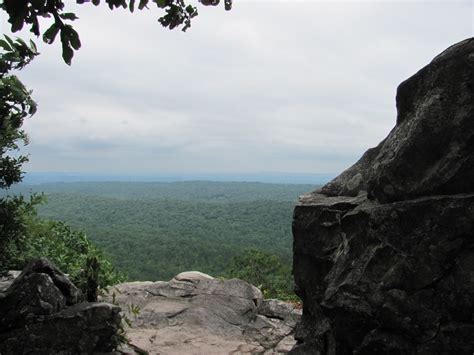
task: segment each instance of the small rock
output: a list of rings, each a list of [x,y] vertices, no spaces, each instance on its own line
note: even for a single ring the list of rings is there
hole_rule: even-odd
[[[186,281],[195,282],[203,280],[210,280],[215,279],[211,276],[198,271],[190,271],[188,272],[183,272],[179,274],[174,277],[174,280],[179,281]]]

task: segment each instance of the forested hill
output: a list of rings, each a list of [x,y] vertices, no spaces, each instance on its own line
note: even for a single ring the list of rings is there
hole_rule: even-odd
[[[214,275],[223,274],[233,256],[241,255],[248,248],[255,248],[278,256],[283,263],[290,265],[292,249],[291,225],[293,208],[300,194],[314,190],[314,185],[291,185],[233,182],[126,183],[83,182],[79,183],[56,183],[37,185],[19,185],[12,192],[16,193],[45,192],[49,201],[38,209],[43,217],[62,220],[86,232],[90,239],[105,251],[119,270],[126,272],[131,280],[166,280],[185,270],[198,270]]]

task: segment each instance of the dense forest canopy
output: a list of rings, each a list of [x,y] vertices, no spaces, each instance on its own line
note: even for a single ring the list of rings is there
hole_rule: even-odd
[[[242,254],[248,249],[258,249],[277,256],[281,262],[289,266],[291,262],[291,224],[293,207],[299,195],[314,189],[314,185],[293,185],[250,183],[194,182],[162,183],[63,183],[17,186],[12,193],[47,192],[48,203],[39,208],[40,215],[45,218],[62,220],[74,227],[84,230],[92,241],[104,250],[119,270],[127,274],[130,280],[166,280],[185,270],[199,270],[216,276],[225,274],[231,258]]]

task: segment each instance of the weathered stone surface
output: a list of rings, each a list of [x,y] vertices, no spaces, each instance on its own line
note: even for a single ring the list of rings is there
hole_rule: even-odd
[[[474,191],[474,39],[471,38],[452,46],[439,55],[429,64],[399,86],[396,97],[398,114],[396,125],[387,137],[375,148],[368,150],[358,162],[323,188],[322,193],[329,196],[345,195],[354,197],[362,190],[368,191],[369,196],[383,202],[392,202],[430,195],[465,193]]]
[[[113,350],[115,346],[115,335],[121,320],[119,312],[121,308],[105,303],[91,303],[81,302],[82,294],[66,276],[45,259],[40,259],[30,263],[0,296],[0,354],[71,354],[88,353]]]
[[[291,351],[296,354],[472,354],[474,347],[474,137],[473,84],[474,40],[470,39],[446,50],[430,64],[400,86],[397,96],[398,124],[382,143],[365,154],[361,160],[322,189],[302,197],[295,209],[293,225],[294,243],[294,271],[297,293],[303,300],[303,317],[295,332],[300,344]]]
[[[189,271],[187,272],[183,272],[179,274],[174,277],[174,280],[179,281],[191,281],[189,282],[202,280],[215,279],[211,276],[198,271]]]
[[[372,148],[365,152],[361,158],[353,165],[327,184],[321,189],[321,193],[327,196],[346,196],[355,197],[360,193],[368,191],[368,181],[371,177],[371,166],[378,155],[382,146],[383,146],[386,140],[386,139],[376,147]]]
[[[20,275],[21,271],[14,270],[10,270],[5,276],[0,277],[0,293],[5,291],[13,282],[14,280],[15,279]]]
[[[214,279],[208,275],[196,272],[187,272],[178,275],[169,282],[132,282],[118,285],[111,288],[106,299],[118,303],[132,323],[132,327],[126,330],[132,344],[152,353],[169,354],[215,354],[234,353],[238,354],[249,353],[286,353],[294,344],[293,334],[295,325],[301,316],[301,311],[296,310],[292,306],[276,300],[264,300],[261,291],[246,282],[237,279],[227,280]],[[140,308],[138,315],[133,312],[136,307]]]
[[[36,317],[23,328],[17,328],[5,333],[0,333],[1,353],[6,354],[85,354],[97,352],[111,352],[116,345],[114,339],[117,326],[120,322],[119,308],[106,303],[89,303],[83,302],[64,309],[50,316]]]
[[[301,313],[299,310],[295,309],[293,305],[288,303],[282,302],[280,300],[272,299],[265,299],[261,304],[258,310],[259,314],[268,318],[273,319],[284,321],[284,323],[291,327],[294,327],[301,317]]]

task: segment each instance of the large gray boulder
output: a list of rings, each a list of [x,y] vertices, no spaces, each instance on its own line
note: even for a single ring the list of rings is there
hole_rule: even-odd
[[[1,290],[0,297],[0,354],[74,354],[100,352],[111,352],[117,345],[117,339],[116,334],[121,322],[119,307],[105,303],[93,303],[83,302],[82,292],[62,273],[46,259],[38,259],[28,265],[14,281],[3,280],[3,286],[9,286]]]
[[[244,281],[235,279],[221,280],[199,272],[186,272],[178,275],[169,282],[131,282],[117,285],[109,289],[106,300],[116,302],[124,310],[124,314],[131,322],[132,327],[127,329],[127,336],[131,339],[131,344],[151,353],[170,354],[179,354],[270,353],[284,353],[290,350],[295,343],[293,336],[295,325],[302,313],[290,305],[276,300],[264,300],[260,290]]]
[[[294,212],[293,230],[294,238],[294,273],[297,293],[303,300],[303,319],[297,326],[296,337],[299,343],[292,353],[300,354],[472,354],[474,349],[474,66],[474,39],[468,39],[449,48],[411,78],[400,85],[397,94],[397,124],[386,139],[376,147],[367,151],[357,163],[323,188],[302,197]]]

